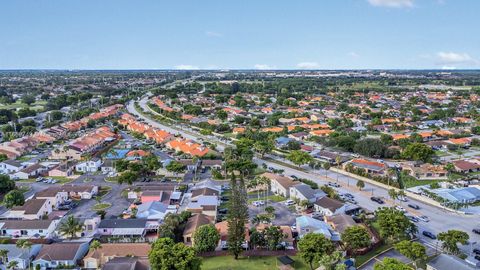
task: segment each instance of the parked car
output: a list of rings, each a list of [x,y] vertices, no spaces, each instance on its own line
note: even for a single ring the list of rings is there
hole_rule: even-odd
[[[257,207],[261,206],[265,204],[263,201],[254,201],[252,204]]]
[[[327,185],[331,187],[339,188],[341,186],[337,183],[331,182],[328,182]]]
[[[480,249],[476,248],[474,248],[473,250],[473,254],[474,253],[478,255],[480,255]]]
[[[427,237],[431,239],[436,239],[436,235],[431,232],[427,231],[423,231],[422,234]]]
[[[416,204],[408,204],[409,207],[414,209],[418,210],[421,208]]]
[[[290,175],[290,176],[292,179],[296,180],[299,178],[295,175]]]
[[[419,222],[420,221],[417,217],[413,216],[408,216],[410,215],[406,216],[407,218],[413,222]]]
[[[475,259],[480,261],[480,255],[477,255],[473,257],[475,258]]]
[[[293,205],[296,203],[292,200],[288,200],[286,201],[285,202],[286,207],[287,206]]]
[[[476,234],[480,234],[480,229],[479,228],[475,228],[471,231]]]
[[[224,208],[223,209],[219,209],[218,212],[220,214],[227,214],[228,210],[229,209]]]
[[[423,216],[419,216],[418,219],[424,222],[429,222],[430,221],[428,217],[429,216],[421,215]]]
[[[379,204],[384,204],[384,201],[379,197],[371,197],[370,199],[373,201],[378,203]]]

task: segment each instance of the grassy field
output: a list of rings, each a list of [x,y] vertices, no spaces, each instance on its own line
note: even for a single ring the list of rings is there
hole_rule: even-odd
[[[15,103],[9,104],[2,104],[0,105],[0,109],[16,109],[25,108],[29,107],[30,109],[37,110],[42,110],[46,104],[48,102],[44,101],[38,101],[30,105],[30,106],[24,103],[19,100],[18,99]]]
[[[240,258],[239,260],[235,260],[232,256],[218,256],[216,257],[203,258],[201,268],[204,270],[228,270],[232,269],[239,270],[265,270],[278,269],[277,257],[260,257]],[[295,260],[294,269],[306,270],[311,268],[301,259],[297,256],[290,257]]]
[[[409,179],[405,179],[404,182],[405,188],[409,188],[417,186],[428,185],[432,184],[433,183],[438,183],[446,181],[447,180],[425,180]]]

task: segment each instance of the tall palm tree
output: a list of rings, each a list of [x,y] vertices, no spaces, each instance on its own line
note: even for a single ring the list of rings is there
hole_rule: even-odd
[[[69,215],[66,220],[60,224],[59,229],[59,230],[63,235],[67,235],[71,237],[69,238],[72,239],[76,236],[76,234],[82,231],[83,230],[83,226],[73,215]]]
[[[398,194],[395,189],[391,188],[393,189],[389,189],[388,192],[389,197],[394,201],[394,204],[396,204],[396,199],[398,198]]]

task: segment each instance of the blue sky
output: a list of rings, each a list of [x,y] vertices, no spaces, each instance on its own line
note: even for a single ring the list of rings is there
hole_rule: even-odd
[[[480,1],[474,0],[173,0],[49,0],[0,1],[0,69],[232,69],[360,69],[383,68],[415,69],[438,68],[480,68]]]

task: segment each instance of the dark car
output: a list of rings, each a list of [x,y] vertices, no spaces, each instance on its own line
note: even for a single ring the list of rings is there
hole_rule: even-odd
[[[480,229],[478,228],[476,228],[471,231],[476,234],[480,234]]]
[[[58,210],[65,211],[71,210],[73,208],[69,205],[62,205],[58,207]]]
[[[478,255],[480,255],[480,249],[476,248],[474,248],[473,250],[473,254],[474,253]]]
[[[427,237],[431,239],[436,239],[436,235],[431,232],[427,231],[423,231],[422,234]]]
[[[225,196],[223,196],[219,199],[222,201],[229,201],[229,197]]]
[[[480,261],[480,255],[477,255],[473,257],[475,258],[475,259]]]
[[[384,201],[379,197],[371,197],[371,200],[378,203],[379,204],[384,204]]]
[[[419,222],[420,221],[419,218],[418,218],[414,216],[406,216],[407,218],[413,222]]]
[[[227,214],[228,210],[229,209],[223,208],[225,209],[219,209],[218,212],[220,214]]]
[[[419,210],[420,208],[418,205],[414,204],[408,204],[409,207],[414,209]]]

